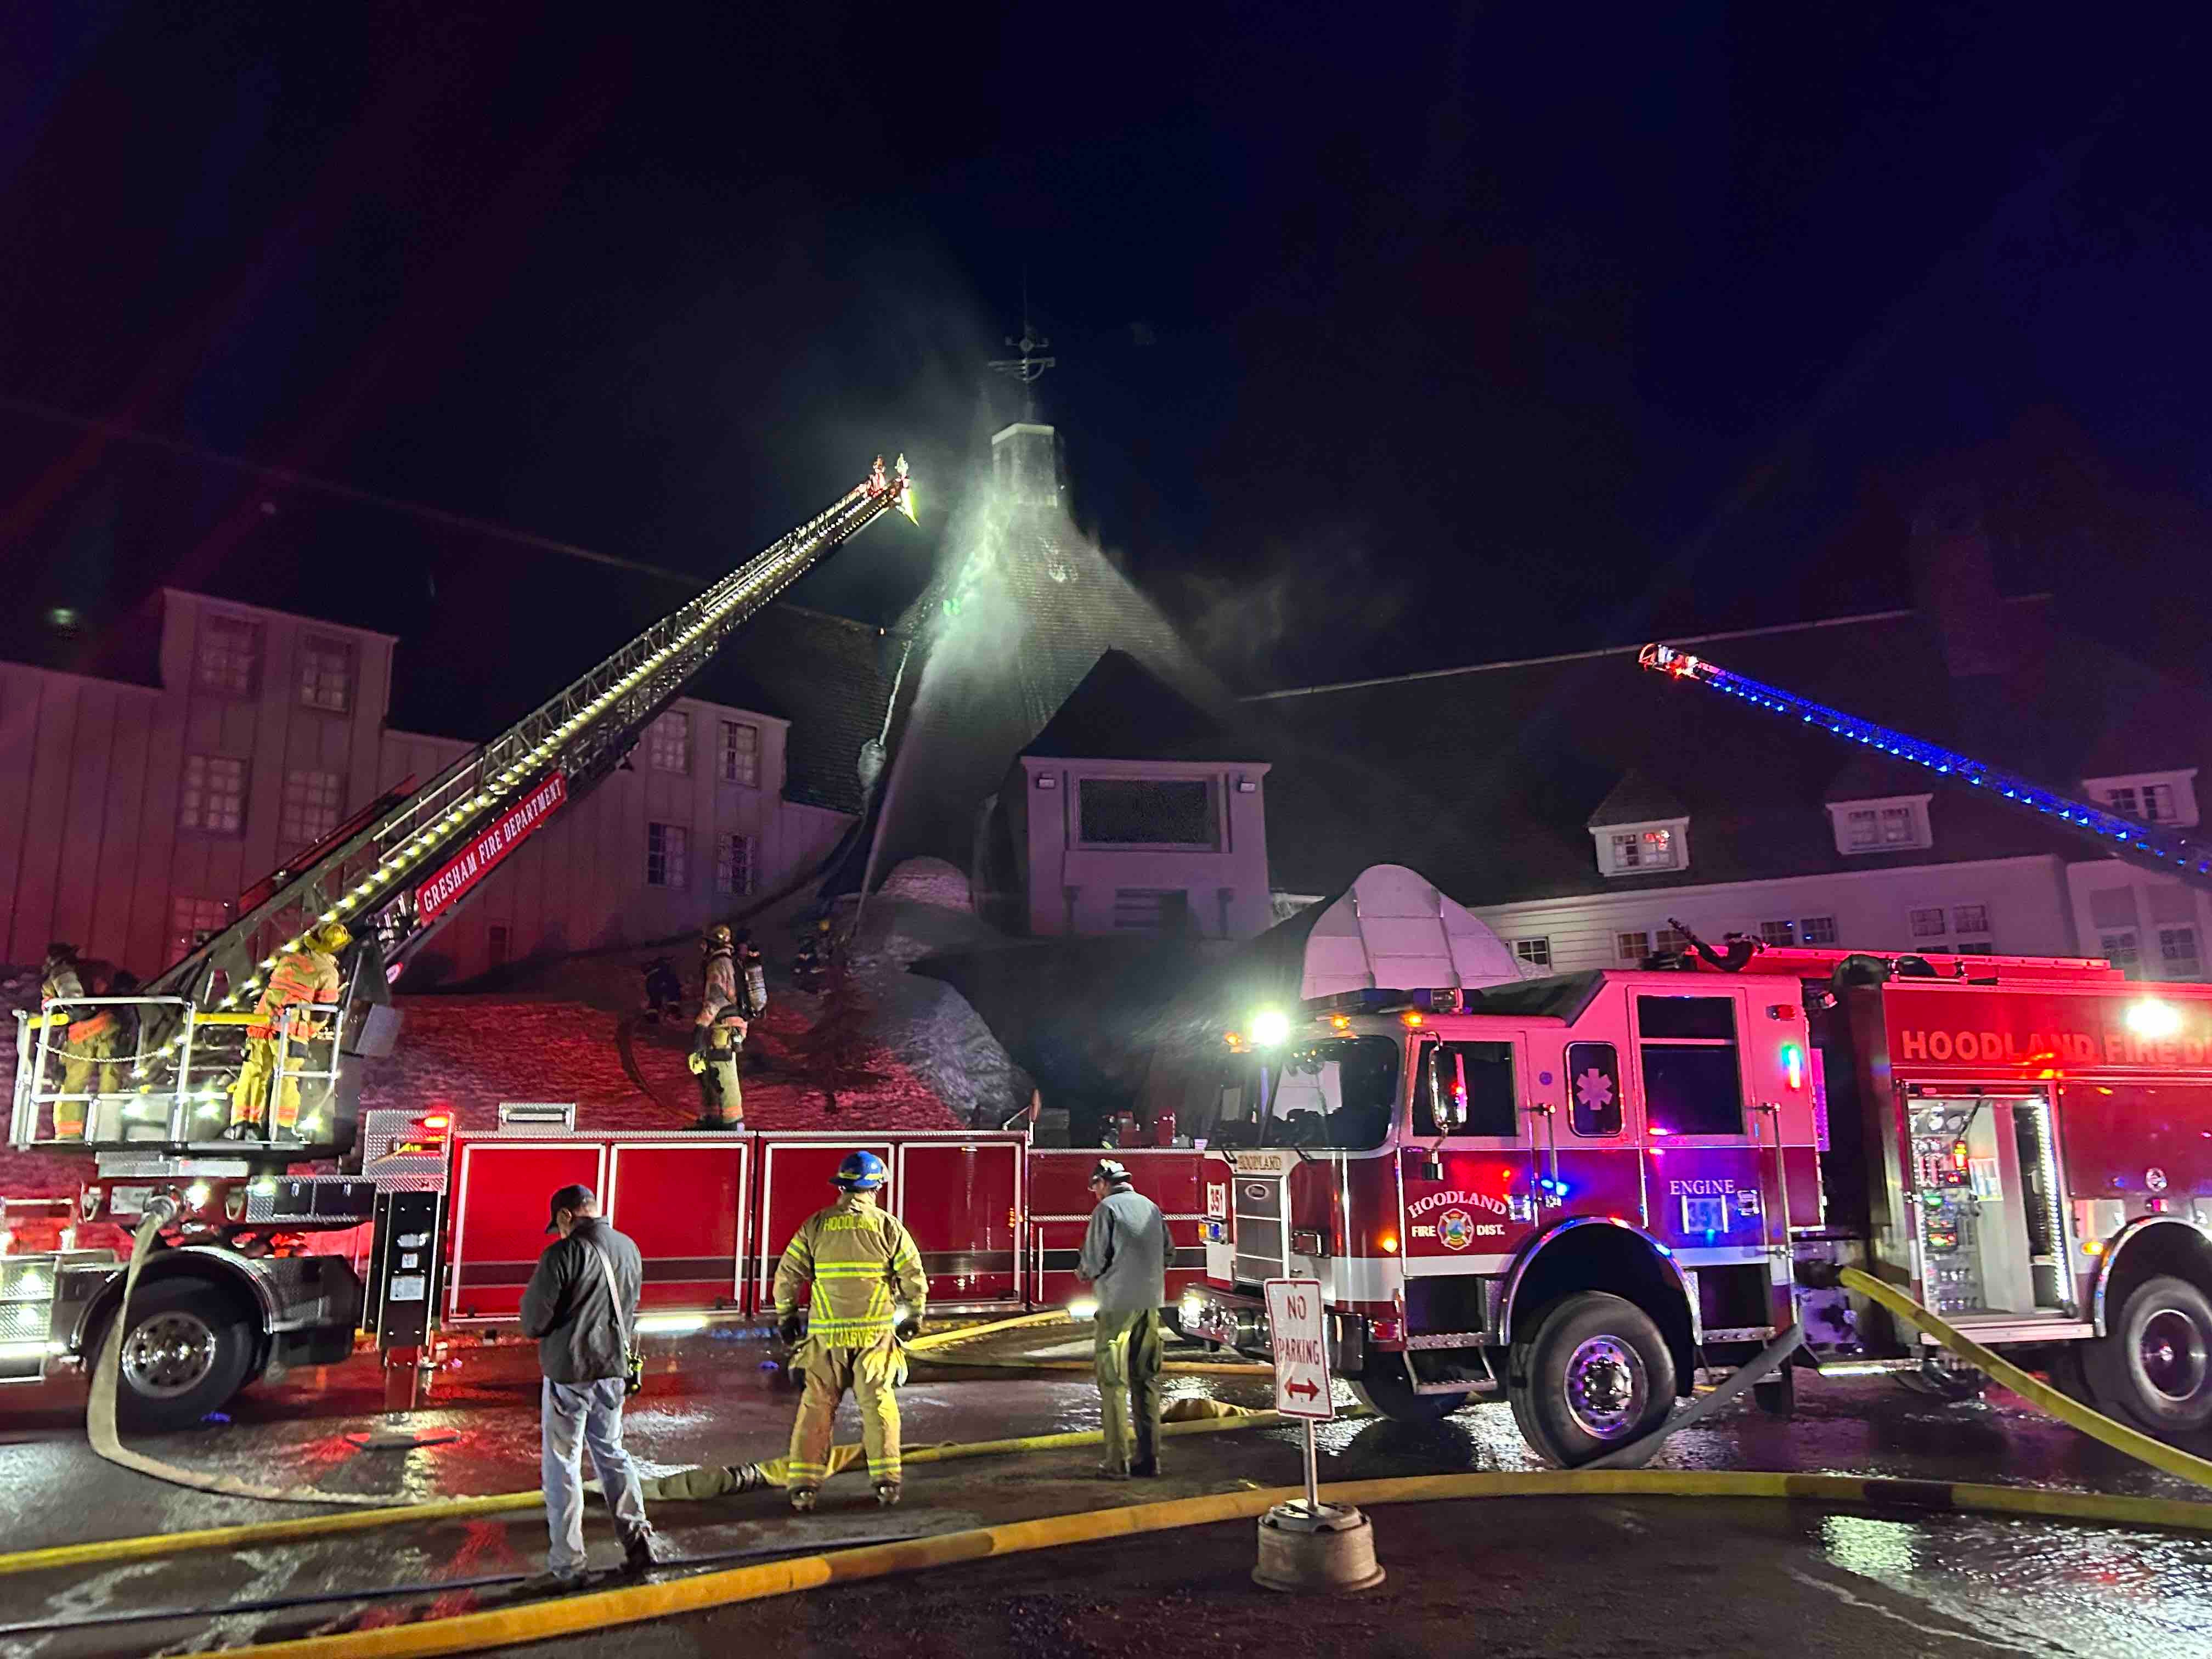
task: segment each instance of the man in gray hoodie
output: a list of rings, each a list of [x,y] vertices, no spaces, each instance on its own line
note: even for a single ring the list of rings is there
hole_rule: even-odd
[[[1075,1271],[1078,1278],[1091,1285],[1098,1304],[1094,1320],[1095,1369],[1101,1395],[1105,1460],[1098,1474],[1110,1480],[1157,1477],[1161,1403],[1159,1389],[1164,1341],[1161,1318],[1169,1240],[1164,1214],[1155,1202],[1134,1191],[1127,1168],[1109,1158],[1095,1166],[1089,1187],[1097,1201]]]
[[[521,1298],[519,1322],[524,1334],[538,1339],[542,1373],[542,1479],[550,1540],[548,1577],[555,1588],[571,1589],[583,1582],[586,1561],[580,1460],[586,1443],[631,1572],[643,1571],[662,1558],[657,1536],[647,1521],[639,1476],[622,1443],[623,1413],[627,1390],[628,1354],[641,1294],[642,1258],[634,1242],[600,1218],[596,1196],[588,1188],[573,1184],[552,1194],[547,1231],[561,1237],[544,1252]]]

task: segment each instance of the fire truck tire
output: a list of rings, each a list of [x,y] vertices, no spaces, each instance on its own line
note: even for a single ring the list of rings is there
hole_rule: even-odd
[[[1509,1360],[1508,1397],[1522,1435],[1537,1452],[1563,1468],[1573,1468],[1650,1435],[1665,1421],[1675,1401],[1676,1374],[1672,1355],[1659,1327],[1643,1310],[1624,1297],[1585,1291],[1565,1297],[1533,1321],[1529,1335],[1514,1344]]]
[[[1351,1385],[1356,1398],[1371,1411],[1393,1421],[1416,1424],[1437,1423],[1461,1408],[1470,1398],[1467,1392],[1430,1395],[1416,1394],[1396,1354],[1380,1355]]]
[[[132,1298],[129,1323],[123,1334],[116,1397],[118,1424],[131,1430],[158,1431],[189,1427],[226,1404],[250,1382],[258,1342],[258,1328],[242,1305],[224,1288],[198,1278],[176,1278],[141,1285]]]
[[[2129,1293],[2105,1336],[2084,1345],[2081,1363],[2092,1391],[2106,1412],[2165,1439],[2212,1425],[2212,1301],[2191,1284],[2172,1276],[2160,1275],[2145,1280]]]

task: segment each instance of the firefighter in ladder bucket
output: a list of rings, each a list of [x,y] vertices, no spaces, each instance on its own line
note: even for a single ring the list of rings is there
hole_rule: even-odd
[[[835,1415],[848,1389],[858,1398],[869,1475],[879,1504],[895,1506],[902,1493],[901,1425],[894,1389],[906,1379],[908,1366],[901,1334],[919,1331],[928,1290],[919,1253],[904,1224],[878,1206],[876,1197],[887,1178],[884,1163],[872,1153],[858,1150],[843,1159],[832,1182],[842,1192],[837,1201],[803,1222],[781,1259],[773,1283],[780,1334],[793,1349],[791,1364],[804,1377],[804,1391],[793,1430],[788,1456],[789,1500],[794,1511],[811,1511],[828,1471]],[[803,1325],[798,1297],[811,1284],[811,1298]]]
[[[116,1008],[102,1006],[62,1007],[54,1012],[49,1048],[61,1058],[61,1096],[54,1103],[54,1133],[58,1139],[73,1139],[84,1138],[90,1094],[115,1092],[119,1080],[117,1060],[121,1030]],[[42,969],[41,999],[69,1002],[106,992],[99,965],[82,960],[75,945],[61,941],[50,945]]]
[[[738,1130],[744,1127],[744,1109],[736,1060],[749,1025],[744,1012],[749,1004],[740,993],[732,930],[725,924],[710,927],[702,937],[704,977],[701,1010],[695,1023],[693,1045],[687,1064],[701,1085],[701,1116],[692,1127],[701,1130]]]
[[[344,924],[331,921],[308,931],[299,948],[282,955],[254,1009],[255,1022],[247,1026],[247,1053],[234,1088],[227,1139],[257,1139],[264,1134],[270,1094],[276,1093],[276,1131],[289,1138],[299,1131],[301,1108],[299,1074],[305,1066],[305,1045],[329,1034],[316,1013],[335,1014],[343,986],[337,956],[351,944],[351,934]]]

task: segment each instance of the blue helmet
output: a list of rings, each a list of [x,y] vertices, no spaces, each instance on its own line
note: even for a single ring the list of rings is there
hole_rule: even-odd
[[[873,1191],[884,1185],[888,1178],[885,1165],[878,1157],[866,1151],[854,1151],[844,1158],[833,1179],[833,1184],[848,1191]]]

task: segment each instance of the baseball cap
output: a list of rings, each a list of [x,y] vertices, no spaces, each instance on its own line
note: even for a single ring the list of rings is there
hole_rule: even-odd
[[[556,1231],[557,1212],[563,1209],[577,1211],[597,1203],[596,1196],[589,1188],[580,1184],[571,1184],[556,1190],[551,1196],[549,1206],[549,1218],[545,1231],[550,1232]]]

